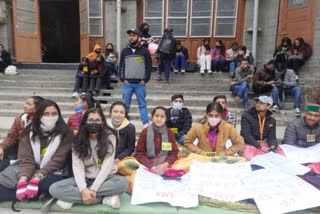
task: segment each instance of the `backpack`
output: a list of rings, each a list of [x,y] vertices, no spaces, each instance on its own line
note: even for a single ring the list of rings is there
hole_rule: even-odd
[[[189,62],[187,63],[185,68],[186,72],[198,72],[199,68],[198,64],[197,63]]]
[[[168,38],[164,39],[164,40],[159,50],[160,52],[166,54],[170,54],[172,44],[172,40]]]

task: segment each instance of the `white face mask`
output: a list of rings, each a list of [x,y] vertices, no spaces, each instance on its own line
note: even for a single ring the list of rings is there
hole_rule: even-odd
[[[183,104],[178,102],[173,102],[173,105],[172,106],[174,110],[181,110],[183,106]]]
[[[218,118],[208,117],[208,121],[210,125],[210,126],[214,127],[217,126],[217,123],[218,125],[221,120],[221,118]]]
[[[41,124],[40,126],[42,130],[46,132],[49,131],[53,130],[59,118],[59,116],[50,117],[46,116],[43,116],[41,119]]]

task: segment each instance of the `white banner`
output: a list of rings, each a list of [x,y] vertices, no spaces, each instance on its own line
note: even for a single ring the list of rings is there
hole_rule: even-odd
[[[285,144],[279,146],[281,147],[281,148],[284,152],[287,158],[291,160],[302,164],[307,163],[311,163],[320,162],[320,144],[318,144],[314,146],[306,148],[302,148]]]
[[[276,170],[277,170],[284,173],[292,175],[303,175],[310,171],[310,168],[304,166],[287,158],[273,152],[269,152],[262,155],[257,156],[250,160],[250,164],[255,164],[263,167],[267,169]]]
[[[189,182],[189,173],[183,176],[180,181],[172,180],[165,180],[160,176],[150,172],[140,167],[137,172],[135,178],[132,196],[131,200],[131,204],[133,205],[157,202],[164,202],[168,203],[173,206],[177,206],[187,208],[196,207],[199,203],[198,196],[189,192],[188,190]]]
[[[216,199],[230,202],[234,202],[250,198],[250,196],[245,189],[243,184],[241,182],[240,178],[247,175],[251,173],[251,168],[249,162],[231,164],[221,163],[202,163],[194,161],[191,165],[190,170],[190,189],[193,193],[214,199]]]
[[[246,188],[253,197],[258,207],[261,214],[279,214],[284,213],[311,208],[315,207],[320,206],[320,191],[314,187],[303,180],[296,176],[285,174],[278,171],[274,171],[266,169],[260,169],[262,170],[257,170],[251,173],[249,176],[242,178],[242,182],[244,183]]]

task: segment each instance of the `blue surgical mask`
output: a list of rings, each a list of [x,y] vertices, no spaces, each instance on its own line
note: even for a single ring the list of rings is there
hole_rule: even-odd
[[[173,102],[173,105],[172,106],[174,110],[181,110],[183,105],[184,104],[177,102]]]
[[[75,106],[74,107],[74,111],[80,113],[83,111],[83,106],[81,105],[77,105]]]

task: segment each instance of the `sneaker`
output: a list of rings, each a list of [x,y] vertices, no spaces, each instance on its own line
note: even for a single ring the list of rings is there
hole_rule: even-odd
[[[200,74],[204,74],[205,73],[204,70],[200,70]]]
[[[56,203],[56,205],[62,209],[70,209],[73,205],[73,203],[67,202],[60,200],[59,199]]]
[[[41,213],[48,213],[49,210],[52,204],[54,203],[55,199],[56,198],[52,198],[50,195],[50,197],[46,197],[41,201],[43,201],[42,204],[41,209]]]
[[[247,104],[245,105],[244,106],[244,111],[248,111],[249,109],[249,105]]]
[[[300,117],[301,115],[301,113],[300,108],[295,108],[295,116]]]
[[[98,96],[98,92],[97,91],[93,91],[92,94],[94,96]]]
[[[211,74],[212,72],[212,70],[208,70],[208,74]]]
[[[149,123],[147,123],[143,125],[143,128],[147,128],[149,125]]]
[[[120,199],[119,195],[113,195],[115,196],[108,197],[104,197],[102,201],[102,204],[109,206],[115,209],[119,209],[121,205],[120,203]]]
[[[86,95],[86,92],[82,92],[81,95]]]
[[[181,73],[185,73],[185,69],[183,69],[182,68]]]
[[[219,72],[218,70],[218,73],[222,73],[221,69]]]
[[[79,93],[75,92],[72,94],[73,99],[74,98],[75,98],[79,97]]]
[[[272,112],[278,112],[279,111],[279,107],[276,103],[271,109]]]
[[[176,69],[174,69],[174,73],[178,73],[178,70]]]
[[[156,76],[156,80],[161,81],[161,77],[162,76],[158,75]]]
[[[217,71],[213,71],[213,73],[217,73]]]

